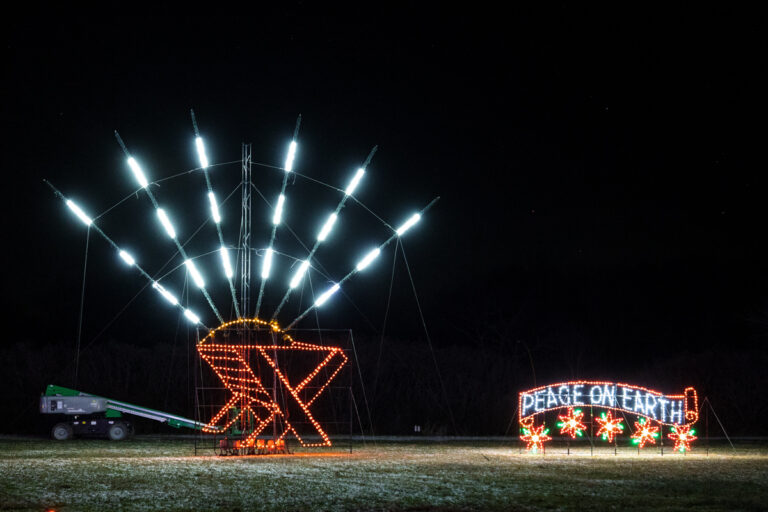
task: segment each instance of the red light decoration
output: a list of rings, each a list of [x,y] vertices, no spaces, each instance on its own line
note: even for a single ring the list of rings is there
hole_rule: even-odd
[[[257,448],[261,453],[287,453],[284,437],[291,432],[303,447],[322,446],[331,446],[332,442],[320,424],[311,413],[310,406],[325,390],[347,362],[347,358],[342,349],[338,347],[317,345],[296,341],[280,329],[277,323],[253,318],[227,322],[210,332],[197,346],[201,358],[206,361],[232,396],[201,430],[208,433],[219,433],[227,429],[237,421],[250,425],[250,433],[237,447]],[[307,443],[290,422],[286,413],[268,392],[262,380],[253,372],[253,360],[258,364],[266,365],[290,396],[289,406],[296,411],[311,425],[322,441],[318,443]],[[268,327],[283,340],[284,344],[216,343],[216,334],[232,327],[246,329],[258,327]],[[286,369],[280,366],[278,354],[289,352],[326,355],[300,382],[288,376]],[[284,427],[277,439],[268,441],[266,445],[256,438],[278,417]],[[313,384],[313,392],[309,395],[303,393],[309,384]],[[234,408],[238,413],[232,417],[228,415]],[[321,375],[323,369],[329,370]]]
[[[624,427],[622,423],[624,421],[620,418],[613,418],[611,410],[606,413],[602,413],[602,415],[593,419],[599,424],[600,428],[597,433],[597,436],[602,437],[602,439],[612,443],[615,437],[623,432]]]
[[[570,406],[567,411],[567,414],[558,416],[561,421],[556,425],[560,427],[560,434],[567,434],[573,439],[583,436],[583,433],[586,427],[581,421],[584,414],[581,410],[575,410]]]
[[[635,421],[635,432],[631,437],[632,443],[638,445],[639,448],[643,448],[646,443],[652,444],[656,444],[656,440],[659,436],[659,427],[652,426],[651,422],[646,420],[645,418],[641,418],[639,421]]]
[[[682,453],[691,450],[690,443],[698,438],[694,435],[696,431],[691,429],[692,425],[680,425],[672,428],[672,432],[668,434],[668,438],[674,440],[675,444],[673,450]]]
[[[548,434],[549,429],[545,429],[545,425],[543,424],[537,427],[532,426],[528,427],[523,427],[522,430],[523,435],[519,438],[527,443],[526,449],[535,453],[539,449],[543,450],[544,446],[544,443],[552,439]]]

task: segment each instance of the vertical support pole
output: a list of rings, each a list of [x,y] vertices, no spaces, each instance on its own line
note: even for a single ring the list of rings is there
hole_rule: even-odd
[[[709,455],[709,441],[710,443],[709,436],[709,432],[708,423],[709,425],[708,418],[708,409],[706,410],[705,421],[705,427],[706,433],[705,431],[706,439],[706,453],[708,457]],[[705,396],[705,400],[707,399]]]
[[[242,161],[241,184],[242,193],[241,216],[240,234],[241,246],[241,255],[240,259],[242,263],[241,270],[241,312],[244,317],[248,316],[250,298],[249,294],[249,290],[251,270],[251,253],[250,248],[251,226],[251,187],[252,183],[251,164],[251,144],[242,144]]]
[[[352,404],[353,398],[352,394],[353,392],[352,387],[350,381],[350,386],[348,387],[349,393],[349,450],[351,455],[353,448],[353,438],[352,440],[353,432],[353,413]]]
[[[664,455],[663,444],[664,439],[663,434],[663,423],[661,423],[660,426],[660,453],[662,457]]]

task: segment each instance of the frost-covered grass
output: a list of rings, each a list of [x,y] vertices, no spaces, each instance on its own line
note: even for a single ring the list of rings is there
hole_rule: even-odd
[[[299,452],[292,456],[218,457],[210,454],[194,456],[192,440],[138,438],[119,443],[89,439],[62,443],[43,440],[17,440],[0,438],[0,510],[125,510],[489,510],[586,510],[766,510],[768,506],[768,450],[765,445],[745,445],[734,452],[719,445],[706,456],[702,446],[686,456],[647,450],[640,454],[626,447],[615,457],[612,449],[601,448],[594,457],[584,446],[566,456],[564,446],[550,448],[544,456],[520,453],[516,443],[495,442],[399,443],[355,444],[352,454],[343,442],[331,449]]]

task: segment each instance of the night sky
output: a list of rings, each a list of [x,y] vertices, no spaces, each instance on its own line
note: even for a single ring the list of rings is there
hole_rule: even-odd
[[[213,164],[240,160],[241,142],[252,143],[253,161],[280,167],[298,115],[303,115],[295,170],[341,189],[375,144],[380,147],[357,194],[363,203],[394,226],[439,195],[441,199],[403,242],[433,345],[502,349],[526,344],[545,379],[623,377],[668,360],[713,353],[725,358],[765,352],[768,335],[768,248],[765,242],[767,180],[762,156],[756,158],[763,120],[756,107],[757,77],[765,72],[761,18],[733,7],[591,9],[564,3],[536,12],[434,8],[349,12],[299,3],[270,12],[249,11],[225,16],[159,7],[152,12],[135,12],[129,6],[108,13],[47,9],[4,19],[3,138],[5,263],[3,303],[10,340],[37,345],[54,342],[74,348],[87,232],[43,182],[46,178],[95,216],[127,197],[137,188],[112,132],[117,129],[152,181],[197,167],[189,109],[194,108]],[[82,339],[84,345],[114,339],[144,347],[186,328],[177,312],[163,303],[136,273],[126,268],[105,241],[90,237]],[[321,327],[351,328],[362,337],[381,334],[394,258],[394,244],[318,313]],[[157,223],[148,198],[139,193],[98,220],[100,226],[154,275],[176,251]],[[388,236],[387,229],[363,209],[351,203],[318,259],[336,280],[345,274],[368,249]],[[203,176],[200,172],[169,180],[154,189],[185,241],[207,216]],[[308,245],[340,194],[298,177],[287,189],[286,221]],[[401,253],[396,262],[387,335],[424,344],[424,333]],[[218,304],[228,317],[227,290],[215,254],[200,262]],[[222,199],[239,181],[239,163],[213,168],[210,179]],[[271,202],[280,190],[281,171],[255,165],[254,182]],[[254,245],[267,245],[271,212],[254,196]],[[225,239],[235,245],[239,226],[239,190],[223,208]],[[192,255],[217,248],[215,230],[208,223],[187,246]],[[190,291],[191,305],[211,327],[217,323],[199,293]],[[281,229],[275,248],[300,255],[301,247]],[[183,269],[168,275],[168,286],[182,291]],[[280,260],[275,272],[288,282],[287,262]],[[283,323],[295,317],[300,307],[292,300]],[[274,305],[281,294],[273,289],[266,302]],[[315,275],[315,287],[328,285]],[[99,334],[135,296],[123,313]]]

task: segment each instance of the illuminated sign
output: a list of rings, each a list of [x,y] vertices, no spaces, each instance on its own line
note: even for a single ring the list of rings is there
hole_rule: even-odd
[[[698,420],[698,398],[694,388],[688,387],[680,394],[666,394],[643,387],[630,384],[598,381],[572,381],[543,386],[519,392],[519,420],[523,433],[521,439],[527,442],[530,449],[544,448],[538,438],[531,440],[532,434],[547,434],[543,424],[535,426],[535,417],[554,410],[566,412],[558,415],[560,433],[574,439],[582,436],[586,428],[583,423],[584,409],[590,408],[593,423],[599,427],[597,436],[609,442],[625,430],[621,414],[628,413],[640,419],[631,430],[633,443],[642,448],[647,444],[655,444],[660,426],[666,425],[672,427],[668,438],[675,440],[675,450],[684,451],[695,437],[689,427]],[[622,413],[612,417],[612,410]],[[601,411],[599,415],[593,409]]]

